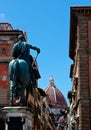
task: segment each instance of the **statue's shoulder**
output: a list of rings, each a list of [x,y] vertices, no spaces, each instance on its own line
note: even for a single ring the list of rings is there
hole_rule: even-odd
[[[21,47],[21,43],[20,45],[18,41],[17,43],[14,44],[13,49],[15,50],[19,50]]]
[[[21,43],[25,44],[29,44],[27,42],[24,41]]]
[[[28,42],[23,42],[23,44],[25,47],[26,48],[30,48],[30,44],[29,46]]]
[[[19,43],[20,42],[16,42],[14,45],[15,48]]]

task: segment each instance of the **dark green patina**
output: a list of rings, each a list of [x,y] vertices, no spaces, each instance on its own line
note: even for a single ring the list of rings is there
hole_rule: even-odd
[[[18,42],[13,46],[12,55],[14,59],[11,61],[10,61],[9,65],[9,69],[10,83],[10,87],[11,103],[13,106],[14,102],[14,98],[16,98],[18,97],[17,103],[19,99],[19,102],[21,102],[21,104],[25,105],[27,101],[29,90],[30,92],[31,82],[36,82],[35,76],[34,75],[32,66],[33,60],[32,56],[30,56],[30,49],[36,50],[37,52],[37,56],[40,52],[40,49],[36,47],[31,45],[24,41],[24,39],[23,35],[19,35],[18,40]],[[26,97],[24,94],[26,88]],[[34,86],[36,86],[36,83],[34,83]]]

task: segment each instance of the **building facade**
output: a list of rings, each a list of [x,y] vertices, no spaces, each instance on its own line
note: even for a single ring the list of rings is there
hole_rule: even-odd
[[[6,23],[0,23],[0,106],[3,107],[1,106],[6,106],[10,104],[9,87],[9,78],[8,65],[10,61],[12,58],[11,54],[12,52],[12,48],[15,42],[17,41],[18,35],[23,34],[23,35],[25,34],[21,31],[19,30],[14,30],[12,26],[10,25],[12,24]]]
[[[91,7],[71,7],[70,10],[70,42],[69,51],[69,55],[73,62],[73,63],[71,66],[70,73],[70,77],[72,80],[72,91],[68,92],[68,97],[70,101],[71,105],[70,105],[68,122],[69,128],[72,128],[74,124],[74,129],[77,130],[91,130]],[[73,119],[73,123],[72,121]]]
[[[66,119],[66,113],[67,103],[65,98],[61,91],[56,87],[53,76],[50,77],[48,88],[47,86],[44,91],[45,91],[46,95],[48,95],[49,100],[50,114],[51,117],[55,125],[58,130],[63,129],[61,126],[63,125],[63,127],[67,126],[65,125]]]
[[[44,92],[48,95],[50,102],[50,111],[54,113],[55,114],[59,114],[60,112],[60,110],[64,109],[64,111],[67,106],[67,103],[65,98],[61,91],[56,87],[53,76],[50,77],[48,88],[47,86],[44,91],[46,91]]]
[[[36,86],[35,88],[32,84],[31,90],[29,93],[28,97],[27,106],[22,106],[18,104],[19,105],[14,106],[10,106],[10,83],[8,67],[9,63],[12,59],[12,54],[11,56],[13,44],[14,45],[17,42],[18,38],[18,37],[21,33],[24,37],[26,42],[26,33],[17,29],[18,30],[16,30],[12,28],[11,24],[7,23],[0,23],[0,121],[2,125],[0,125],[0,130],[14,130],[18,129],[23,130],[54,130],[56,129],[49,114],[49,105],[47,97],[45,93],[42,89],[38,88],[38,82],[37,82],[40,77],[40,75],[38,70],[37,61],[33,69],[36,76]]]

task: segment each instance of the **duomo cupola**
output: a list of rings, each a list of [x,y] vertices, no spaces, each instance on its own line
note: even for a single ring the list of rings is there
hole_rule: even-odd
[[[54,82],[54,79],[52,75],[50,78],[48,87],[44,88],[46,89],[44,90],[47,95],[48,95],[50,102],[51,109],[58,109],[60,112],[60,109],[65,109],[67,107],[67,103],[65,99],[65,98],[62,93],[56,86]]]

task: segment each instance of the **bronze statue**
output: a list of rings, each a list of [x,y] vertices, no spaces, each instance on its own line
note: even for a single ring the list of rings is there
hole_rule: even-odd
[[[18,42],[15,44],[14,45],[12,53],[12,55],[16,60],[16,58],[23,59],[30,65],[31,65],[30,61],[31,63],[30,58],[30,49],[36,50],[38,54],[39,52],[40,54],[40,49],[36,47],[31,45],[24,41],[24,39],[23,35],[19,35],[18,38]]]
[[[33,49],[37,51],[37,55],[38,54],[40,53],[40,49],[36,47],[31,45],[24,41],[24,39],[23,35],[19,35],[18,38],[18,42],[14,44],[12,52],[12,55],[14,59],[9,63],[9,67],[10,83],[11,99],[11,103],[12,105],[14,101],[14,97],[18,97],[18,100],[16,101],[20,100],[20,101],[24,106],[24,103],[26,103],[28,96],[29,91],[31,83],[31,81],[35,81],[35,79],[32,79],[36,77],[34,76],[33,75],[32,62],[30,54],[30,49]],[[24,96],[24,91],[26,88],[27,92],[26,96]]]

